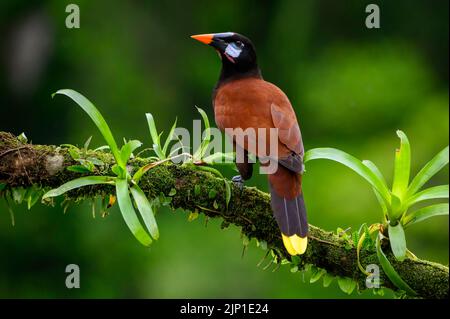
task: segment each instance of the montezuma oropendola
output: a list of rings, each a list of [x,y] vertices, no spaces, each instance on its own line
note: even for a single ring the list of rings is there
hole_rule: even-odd
[[[278,149],[277,154],[270,154],[271,158],[276,160],[278,165],[275,171],[268,174],[271,196],[271,206],[276,220],[281,231],[284,245],[290,255],[304,254],[307,246],[308,225],[301,183],[301,176],[303,172],[303,161],[304,149],[300,130],[295,113],[289,100],[282,90],[273,84],[263,80],[257,61],[255,49],[251,41],[246,37],[234,32],[193,35],[191,37],[214,48],[218,53],[222,62],[222,68],[219,79],[213,91],[212,99],[216,124],[222,130],[239,128],[243,129],[274,128],[278,129]],[[252,164],[248,159],[248,153],[255,153],[255,148],[251,152],[248,141],[239,143],[234,137],[233,142],[236,150],[240,149],[244,151],[244,161],[236,164],[240,174],[232,179],[236,183],[242,183],[252,176]],[[270,139],[265,138],[264,143],[270,143]],[[255,143],[262,143],[258,136]],[[265,145],[265,150],[271,149],[269,145]],[[256,156],[261,159],[260,154],[256,151]]]

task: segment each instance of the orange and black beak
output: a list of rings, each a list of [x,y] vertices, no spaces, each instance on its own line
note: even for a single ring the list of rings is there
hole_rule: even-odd
[[[214,36],[214,34],[201,34],[197,35],[193,35],[190,37],[205,44],[209,45],[213,42]]]
[[[232,32],[224,32],[222,33],[216,33],[206,34],[192,35],[191,38],[192,38],[203,43],[215,48],[216,49],[222,52],[223,52],[228,44],[227,42],[236,34]]]

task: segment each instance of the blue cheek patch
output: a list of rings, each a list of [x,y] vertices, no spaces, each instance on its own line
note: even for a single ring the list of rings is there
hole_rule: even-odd
[[[241,53],[242,51],[243,50],[231,44],[229,44],[226,49],[224,53],[232,58],[238,58]]]

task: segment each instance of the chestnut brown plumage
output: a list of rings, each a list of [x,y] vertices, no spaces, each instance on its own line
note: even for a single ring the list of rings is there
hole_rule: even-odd
[[[250,178],[253,172],[252,165],[248,159],[248,153],[252,153],[260,159],[268,154],[259,153],[261,149],[266,150],[271,150],[271,141],[269,135],[264,138],[258,136],[260,127],[266,129],[263,134],[270,134],[270,129],[278,129],[277,154],[270,154],[270,160],[275,160],[278,164],[276,170],[268,175],[271,197],[272,210],[281,231],[284,244],[288,252],[292,255],[303,254],[306,249],[307,243],[308,226],[301,184],[301,175],[303,171],[303,160],[304,150],[300,130],[295,113],[289,100],[282,90],[273,84],[263,80],[260,70],[257,64],[255,48],[250,40],[244,36],[233,32],[197,35],[191,37],[216,49],[222,61],[222,71],[213,92],[213,104],[216,124],[221,130],[230,129],[254,129],[256,133],[255,143],[267,143],[264,148],[259,145],[252,148],[248,138],[240,139],[233,135],[233,142],[237,151],[244,150],[244,161],[236,163],[240,176],[233,177],[233,181],[240,183]]]

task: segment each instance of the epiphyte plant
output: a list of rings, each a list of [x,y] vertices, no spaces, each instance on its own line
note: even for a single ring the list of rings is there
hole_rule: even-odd
[[[62,89],[53,94],[53,96],[57,94],[66,95],[74,101],[88,114],[99,130],[108,145],[116,163],[111,169],[116,176],[84,176],[68,182],[55,189],[53,189],[44,194],[43,199],[59,196],[69,191],[80,187],[99,184],[107,184],[115,186],[117,202],[125,222],[138,241],[145,246],[149,246],[152,242],[152,238],[156,240],[160,237],[152,206],[145,194],[136,182],[136,176],[131,177],[127,169],[127,164],[133,152],[143,144],[139,141],[135,140],[128,141],[119,149],[115,139],[107,123],[99,111],[89,100],[79,93],[73,90],[67,89]],[[132,198],[147,229],[147,231],[142,225],[136,213]]]
[[[414,178],[410,179],[411,169],[411,149],[409,141],[404,131],[397,130],[397,135],[400,139],[400,146],[395,153],[395,162],[392,186],[389,188],[386,180],[376,165],[368,160],[360,160],[340,150],[332,148],[316,148],[305,153],[305,162],[318,159],[326,159],[338,162],[351,169],[370,183],[381,208],[383,221],[368,227],[369,231],[360,236],[357,243],[358,264],[364,273],[364,269],[359,263],[359,252],[366,237],[378,231],[376,242],[377,254],[381,265],[392,282],[405,291],[413,295],[413,292],[397,274],[381,249],[381,240],[388,239],[393,254],[397,260],[402,261],[408,256],[415,259],[415,257],[407,248],[404,229],[434,216],[449,214],[449,203],[435,203],[418,208],[414,208],[416,204],[432,200],[449,198],[449,185],[435,186],[422,190],[423,186],[449,162],[449,146],[446,147],[428,162],[423,167]]]
[[[111,171],[117,176],[83,176],[68,182],[55,189],[48,191],[42,198],[43,200],[62,195],[79,187],[106,184],[115,185],[116,195],[111,197],[113,203],[116,199],[125,222],[138,241],[145,246],[149,246],[152,242],[152,238],[156,240],[159,238],[159,232],[154,215],[154,208],[138,184],[143,175],[149,170],[157,165],[174,158],[173,153],[180,149],[177,149],[168,154],[170,143],[173,140],[177,122],[176,119],[168,134],[164,143],[161,143],[162,132],[158,133],[153,115],[147,112],[146,116],[155,156],[148,158],[153,161],[139,168],[132,177],[127,168],[127,164],[136,149],[143,144],[137,140],[124,141],[124,145],[119,149],[115,139],[106,121],[99,111],[86,97],[71,89],[65,89],[55,92],[53,96],[57,94],[66,95],[78,104],[90,117],[108,144],[100,149],[109,149],[114,157],[116,164],[112,166]],[[201,109],[197,108],[202,117],[205,128],[205,133],[200,145],[193,155],[186,153],[179,154],[190,158],[184,165],[191,165],[196,169],[206,171],[224,179],[225,185],[227,207],[231,197],[231,187],[218,170],[204,165],[214,165],[216,157],[233,156],[233,154],[214,154],[210,156],[205,156],[211,139],[209,121],[205,112]],[[69,152],[74,160],[82,165],[72,165],[67,169],[79,173],[92,173],[94,165],[100,162],[92,162],[93,158],[81,159],[77,148],[72,145],[65,145],[70,148]],[[134,206],[138,210],[146,228],[144,228],[137,215]],[[86,152],[90,141],[90,137],[81,152]]]
[[[154,117],[151,113],[146,113],[147,121],[154,150],[156,157],[154,158],[157,162],[150,163],[139,169],[135,175],[137,181],[146,172],[153,167],[163,162],[174,159],[179,156],[183,156],[186,160],[184,161],[183,165],[191,167],[193,169],[209,172],[219,178],[223,179],[225,188],[225,200],[227,208],[231,198],[231,189],[230,185],[220,172],[212,166],[218,165],[225,166],[230,166],[235,169],[234,162],[234,152],[222,153],[224,152],[218,152],[208,155],[211,138],[211,132],[210,123],[207,114],[203,109],[196,107],[202,118],[204,129],[200,143],[198,147],[192,154],[183,152],[184,148],[180,140],[180,146],[175,145],[175,149],[168,155],[169,146],[171,141],[176,139],[175,131],[177,122],[176,120],[171,128],[163,145],[161,142],[161,137],[164,132],[158,133]],[[181,150],[180,154],[174,156],[174,154]]]

